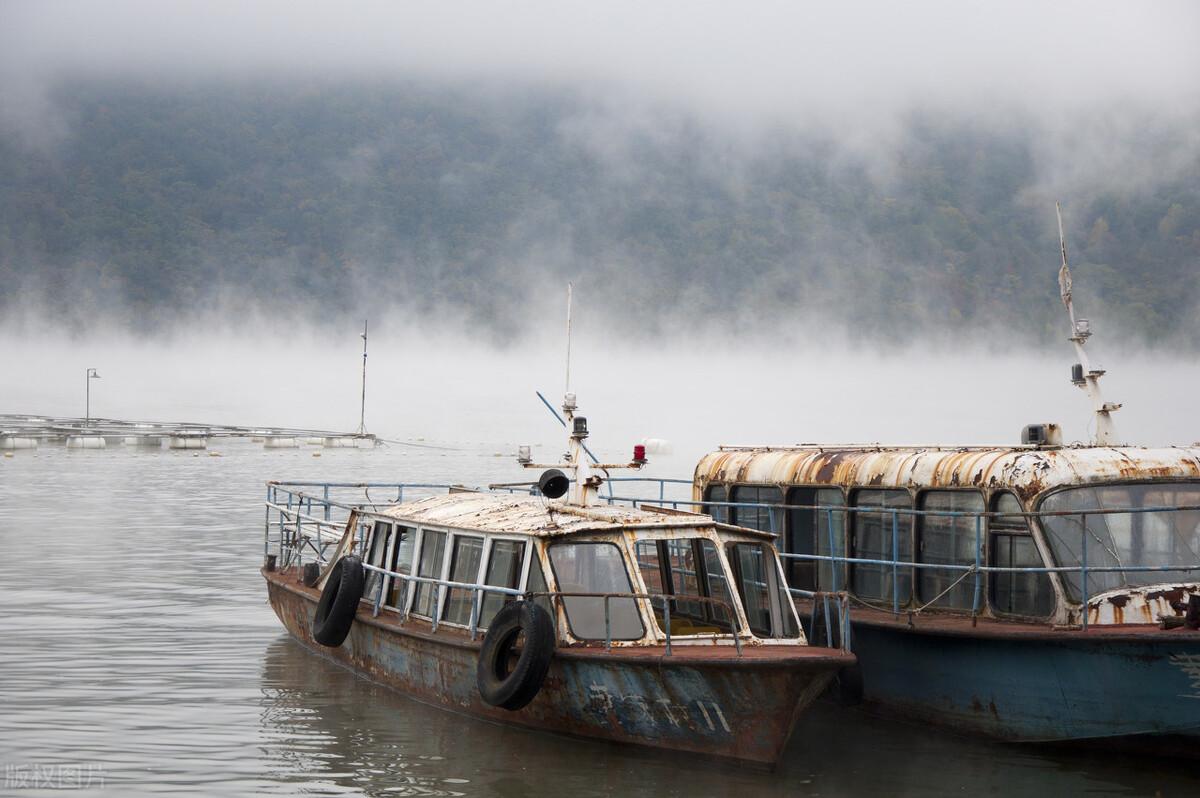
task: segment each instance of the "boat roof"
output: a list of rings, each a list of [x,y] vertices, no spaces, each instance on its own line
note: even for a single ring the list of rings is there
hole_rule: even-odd
[[[904,488],[947,488],[970,487],[1011,489],[1026,499],[1055,488],[1121,481],[1200,479],[1200,446],[1159,448],[1082,446],[1058,447],[890,447],[875,445],[843,445],[825,446],[807,444],[792,446],[723,447],[702,457],[693,475],[698,489],[712,482],[787,485],[819,485]]]
[[[490,533],[519,534],[537,537],[559,537],[590,532],[610,532],[649,529],[701,529],[717,527],[768,539],[773,538],[770,534],[716,523],[710,516],[691,513],[656,511],[618,505],[576,506],[535,496],[472,492],[456,492],[398,504],[379,511],[382,515],[415,525],[436,526]]]

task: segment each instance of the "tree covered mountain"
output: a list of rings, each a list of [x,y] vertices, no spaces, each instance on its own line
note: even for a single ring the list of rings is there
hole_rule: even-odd
[[[39,145],[10,133],[0,138],[0,306],[9,314],[35,305],[65,324],[86,327],[99,314],[151,329],[214,305],[317,319],[394,307],[409,313],[458,316],[502,336],[524,328],[535,292],[574,279],[613,320],[657,327],[692,319],[738,326],[810,322],[852,338],[886,341],[924,334],[1003,329],[1020,338],[1061,337],[1063,323],[1056,290],[1057,238],[1052,205],[1032,134],[1013,124],[997,129],[913,113],[884,149],[845,146],[836,132],[801,132],[781,126],[748,134],[716,129],[682,113],[598,106],[559,90],[480,90],[412,83],[200,84],[169,89],[78,81],[58,87],[53,97],[66,133]],[[1121,188],[1120,179],[1064,197],[1076,288],[1085,312],[1148,342],[1169,338],[1200,347],[1200,163],[1191,160],[1179,173],[1158,176],[1151,188]]]

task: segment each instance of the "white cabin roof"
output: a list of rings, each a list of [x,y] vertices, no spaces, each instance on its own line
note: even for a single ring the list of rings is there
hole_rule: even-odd
[[[957,487],[1010,488],[1026,499],[1055,488],[1118,481],[1157,480],[1200,480],[1200,447],[1159,448],[1086,446],[1045,448],[1023,447],[976,447],[966,448],[802,445],[789,447],[724,447],[701,458],[694,474],[696,488],[701,491],[710,483],[916,488],[952,488]]]
[[[491,533],[522,534],[537,537],[557,537],[588,532],[609,532],[636,529],[704,529],[718,526],[757,536],[763,533],[716,524],[710,516],[697,514],[657,512],[624,506],[606,505],[578,507],[540,497],[479,492],[457,492],[403,503],[381,510],[381,514],[412,525],[429,525]]]

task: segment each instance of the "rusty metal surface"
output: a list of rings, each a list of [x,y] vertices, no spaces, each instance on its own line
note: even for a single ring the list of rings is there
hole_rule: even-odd
[[[1139,587],[1124,587],[1101,593],[1090,599],[1088,606],[1089,624],[1113,625],[1158,624],[1160,619],[1183,617],[1186,612],[1186,606],[1190,596],[1200,594],[1200,588],[1194,583],[1177,583]]]
[[[795,657],[775,655],[766,647],[746,659],[728,649],[708,648],[700,655],[665,657],[649,650],[632,656],[628,650],[592,657],[573,650],[554,657],[544,688],[529,706],[514,713],[483,704],[475,685],[477,645],[454,630],[433,634],[416,619],[403,628],[398,621],[372,617],[364,604],[345,643],[337,649],[321,648],[311,639],[311,621],[319,594],[297,582],[293,573],[264,571],[271,605],[291,634],[315,651],[424,702],[493,721],[548,731],[774,765],[789,737],[797,715],[818,696],[847,658],[832,651],[810,657],[799,668]]]
[[[490,533],[518,533],[538,537],[559,537],[588,532],[616,532],[642,529],[693,530],[714,528],[715,524],[710,517],[702,515],[676,515],[649,511],[622,505],[578,507],[535,497],[485,493],[457,493],[431,497],[396,505],[382,510],[378,514],[415,525],[427,525]],[[752,530],[738,529],[738,533],[768,539],[770,535]]]
[[[697,497],[710,482],[720,482],[788,486],[795,485],[912,488],[945,488],[968,487],[1011,489],[1027,500],[1052,488],[1110,482],[1115,480],[1200,479],[1200,447],[1143,448],[1139,447],[1082,447],[1047,448],[1019,447],[949,448],[927,447],[807,446],[724,448],[702,457],[694,472]]]

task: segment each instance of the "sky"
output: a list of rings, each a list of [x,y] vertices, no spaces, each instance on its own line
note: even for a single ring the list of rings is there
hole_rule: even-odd
[[[1191,116],[1200,108],[1200,6],[1193,2],[980,2],[968,1],[795,3],[781,2],[445,2],[439,3],[151,2],[25,2],[10,0],[0,5],[0,69],[10,115],[36,115],[48,84],[67,75],[124,77],[141,81],[319,76],[426,77],[470,82],[538,84],[572,88],[631,105],[676,105],[737,127],[765,124],[817,124],[885,133],[895,115],[917,106],[996,116],[1025,112],[1054,125],[1080,112],[1120,105],[1168,116]]]

